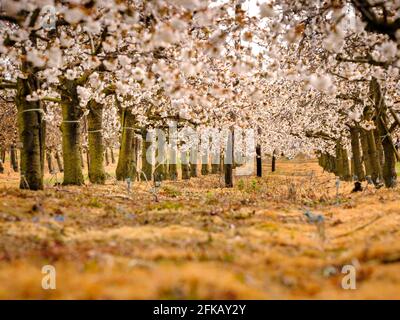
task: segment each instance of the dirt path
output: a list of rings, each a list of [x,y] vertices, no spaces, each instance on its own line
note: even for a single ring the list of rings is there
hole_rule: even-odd
[[[323,172],[314,161],[278,161],[278,171],[273,174],[265,172],[265,178],[237,178],[234,190],[220,189],[219,176],[213,175],[182,181],[164,183],[159,193],[159,202],[155,202],[146,183],[134,183],[131,195],[127,194],[125,184],[109,181],[106,186],[64,187],[49,187],[41,193],[17,190],[18,174],[12,173],[0,174],[0,298],[136,298],[275,299],[298,298],[400,298],[400,190],[370,190],[357,194],[350,194],[351,184],[341,183],[337,199],[334,176]],[[353,264],[357,267],[357,290],[342,290],[342,265]],[[57,290],[43,290],[41,267],[48,264],[55,265],[57,273]],[[315,225],[306,222],[303,212],[308,209],[325,217],[325,241]]]

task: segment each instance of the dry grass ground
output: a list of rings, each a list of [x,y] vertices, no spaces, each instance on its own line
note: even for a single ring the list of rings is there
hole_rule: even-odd
[[[18,174],[11,173],[7,166],[5,174],[0,175],[0,298],[47,299],[167,299],[323,299],[400,298],[400,190],[368,189],[364,193],[351,194],[351,184],[342,182],[337,199],[334,175],[323,173],[315,161],[299,160],[288,161],[278,160],[278,172],[271,174],[267,165],[262,179],[252,177],[236,178],[234,189],[221,189],[219,177],[215,174],[186,181],[165,182],[159,192],[159,202],[155,202],[147,184],[134,182],[131,194],[127,194],[125,184],[110,179],[105,186],[87,185],[83,187],[48,187],[42,192],[18,191]],[[345,290],[341,288],[341,266],[351,263],[357,265],[357,290]],[[47,264],[55,265],[57,272],[57,290],[43,290],[41,267]],[[325,241],[321,238],[316,226],[306,222],[303,213],[306,208],[325,216]],[[49,176],[46,183],[52,183]]]

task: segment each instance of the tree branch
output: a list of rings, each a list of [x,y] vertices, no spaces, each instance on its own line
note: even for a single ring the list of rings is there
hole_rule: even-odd
[[[16,18],[5,15],[0,15],[0,20],[10,22],[16,24],[18,24],[18,20]]]
[[[354,79],[352,80],[344,76],[329,70],[328,72],[333,75],[341,79],[345,80],[349,82],[366,82],[369,80],[363,79]]]
[[[336,98],[344,100],[350,100],[360,103],[364,102],[363,101],[363,100],[359,98],[359,97],[354,94],[355,95],[347,94],[340,94],[336,95]]]
[[[16,89],[17,86],[16,83],[8,82],[5,83],[1,82],[0,83],[0,89]]]
[[[60,103],[63,101],[59,98],[51,97],[44,97],[39,100],[43,101],[47,101],[52,102]]]
[[[318,132],[306,131],[305,134],[306,137],[311,138],[319,138],[324,140],[333,141],[331,140],[335,141],[336,139],[325,133],[321,131]]]
[[[388,107],[389,110],[395,121],[395,124],[396,122],[399,127],[400,125],[400,119],[397,113],[390,107]]]
[[[340,62],[345,62],[360,63],[364,63],[369,64],[374,66],[378,66],[386,68],[391,64],[387,62],[378,61],[374,60],[370,54],[368,54],[364,57],[360,56],[361,57],[347,58],[341,57],[343,56],[339,54],[336,56],[336,60]]]
[[[351,0],[356,10],[360,12],[362,16],[362,20],[367,23],[366,27],[366,31],[374,32],[375,33],[388,35],[391,40],[397,41],[396,36],[396,32],[400,27],[400,18],[398,18],[392,22],[388,22],[385,18],[385,11],[383,12],[384,18],[379,18],[372,9],[377,5],[370,4],[368,0]]]

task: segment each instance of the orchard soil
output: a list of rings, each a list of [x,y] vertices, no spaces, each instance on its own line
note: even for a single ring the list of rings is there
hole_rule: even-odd
[[[360,193],[351,193],[352,183],[341,182],[337,195],[334,175],[324,172],[313,159],[279,160],[276,172],[271,173],[270,163],[265,163],[262,178],[236,176],[234,189],[222,188],[222,178],[217,174],[184,180],[163,182],[157,193],[158,203],[147,182],[134,182],[128,194],[126,183],[118,182],[113,178],[114,166],[106,167],[110,175],[105,186],[87,184],[82,187],[63,187],[55,182],[62,182],[62,175],[54,176],[47,174],[45,191],[33,192],[18,189],[19,175],[6,166],[5,174],[0,174],[0,299],[386,299],[400,299],[400,189],[376,189],[369,187]],[[342,266],[352,263],[356,268],[356,290],[342,289]],[[51,264],[56,268],[56,290],[42,290],[42,266]],[[306,209],[325,218],[323,233],[305,219],[304,213]]]

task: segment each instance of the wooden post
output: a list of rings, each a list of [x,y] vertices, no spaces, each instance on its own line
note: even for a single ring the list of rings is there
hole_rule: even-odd
[[[256,171],[257,177],[262,177],[262,160],[261,149],[261,145],[259,144],[257,144],[256,149]]]

